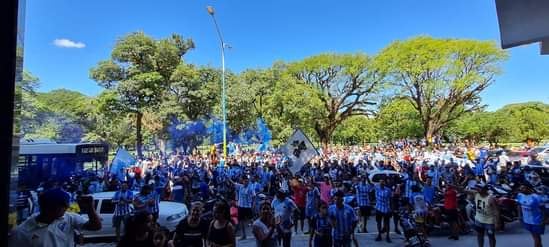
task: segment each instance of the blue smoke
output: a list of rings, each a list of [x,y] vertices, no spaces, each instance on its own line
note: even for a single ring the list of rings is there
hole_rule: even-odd
[[[271,140],[272,140],[272,133],[265,122],[260,118],[258,118],[256,122],[259,139],[261,144],[260,145],[257,149],[257,151],[261,152],[265,152],[269,148]]]
[[[173,145],[176,147],[182,148],[184,152],[189,153],[196,147],[204,142],[209,137],[209,144],[218,144],[223,143],[223,122],[215,117],[208,120],[203,119],[194,121],[184,121],[174,118],[171,125],[167,128]],[[256,151],[262,152],[267,151],[270,146],[270,143],[272,139],[272,134],[266,123],[261,119],[257,119],[256,124],[253,128],[248,128],[240,133],[236,133],[227,126],[227,137],[229,153],[234,152],[237,144],[245,145],[260,144]]]
[[[168,132],[170,135],[174,147],[178,147],[182,148],[184,153],[189,153],[196,147],[202,143],[207,135],[208,129],[203,121],[199,120],[195,121],[182,121],[173,117],[172,123],[168,128]]]

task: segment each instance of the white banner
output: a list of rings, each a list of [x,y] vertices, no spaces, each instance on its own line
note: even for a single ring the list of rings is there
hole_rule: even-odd
[[[284,151],[286,155],[290,160],[288,167],[291,172],[295,174],[297,172],[308,162],[312,159],[319,154],[314,146],[306,135],[298,128],[289,138],[285,146],[284,147]]]

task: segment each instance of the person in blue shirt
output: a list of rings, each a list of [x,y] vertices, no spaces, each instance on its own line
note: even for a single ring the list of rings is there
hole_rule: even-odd
[[[371,211],[370,200],[369,198],[370,192],[374,190],[374,186],[369,182],[366,176],[360,177],[361,181],[354,187],[356,194],[357,203],[360,209],[360,213],[363,220],[362,225],[362,232],[367,233],[367,220],[370,215]]]
[[[309,240],[309,246],[320,247],[332,247],[332,226],[330,220],[328,216],[328,205],[324,202],[322,202],[319,207],[319,213],[312,217],[310,222],[311,234]]]
[[[320,191],[315,185],[314,181],[308,181],[307,184],[306,202],[305,209],[305,215],[308,220],[309,229],[313,226],[313,224],[312,220],[318,213],[318,209],[320,201]],[[307,233],[311,233],[311,229],[309,232],[305,232]]]
[[[329,217],[333,228],[332,232],[333,244],[334,247],[350,247],[354,237],[354,230],[357,224],[358,220],[352,207],[344,203],[344,195],[343,191],[337,191],[334,196],[335,203],[329,207],[328,212]]]
[[[429,206],[432,206],[434,202],[434,198],[436,189],[432,184],[432,178],[428,177],[426,181],[426,183],[423,187],[423,195],[425,198],[425,200]]]
[[[516,199],[518,204],[520,205],[521,210],[519,210],[522,221],[525,229],[530,232],[534,241],[534,247],[542,247],[541,236],[545,230],[545,225],[543,219],[543,213],[542,209],[545,203],[542,197],[534,192],[533,189],[524,185],[520,187],[520,193],[518,194]]]
[[[427,174],[428,176],[432,178],[432,183],[434,187],[438,187],[440,184],[440,173],[439,168],[433,165],[431,165],[429,170]]]
[[[376,202],[375,206],[376,212],[376,220],[377,224],[378,234],[376,241],[381,241],[382,237],[381,236],[382,233],[386,233],[386,238],[387,242],[391,242],[389,235],[390,229],[391,208],[391,204],[392,190],[386,186],[386,179],[381,179],[379,183],[375,188]],[[382,221],[383,223],[383,229],[382,226]]]
[[[146,185],[141,188],[140,193],[134,197],[133,204],[134,204],[134,208],[136,212],[147,212],[153,215],[153,220],[155,223],[158,218],[159,208],[159,204],[160,198],[158,194],[154,191],[150,185]]]
[[[412,177],[408,176],[408,179],[405,180],[404,187],[405,189],[404,198],[410,202],[408,203],[413,203],[413,198],[412,187],[418,185],[419,183],[419,177],[418,173],[413,173]]]
[[[176,176],[175,178],[175,182],[172,188],[171,196],[171,200],[176,202],[183,203],[185,202],[185,185],[183,181],[183,178]]]
[[[131,210],[130,205],[133,200],[133,192],[128,189],[128,184],[125,180],[124,182],[122,182],[120,190],[115,193],[112,199],[112,203],[115,204],[115,208],[114,215],[112,221],[113,226],[115,229],[117,242],[120,240],[120,234],[121,224],[123,223],[125,227],[127,227],[127,223],[130,216]]]
[[[242,176],[242,184],[236,183],[232,183],[234,184],[237,197],[238,215],[239,224],[242,230],[242,235],[241,240],[246,239],[246,232],[245,227],[249,220],[251,220],[253,215],[252,205],[255,194],[253,190],[249,184],[249,178],[246,176]]]
[[[291,243],[292,229],[293,223],[292,216],[295,211],[299,211],[297,206],[291,199],[287,198],[284,190],[278,190],[276,198],[272,201],[271,205],[274,210],[275,219],[276,217],[280,222],[278,235],[280,243],[281,241],[283,247],[290,247]]]

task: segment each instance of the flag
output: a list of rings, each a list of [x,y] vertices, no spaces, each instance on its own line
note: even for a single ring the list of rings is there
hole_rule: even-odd
[[[136,162],[135,158],[129,153],[124,149],[120,148],[117,151],[115,156],[111,164],[111,168],[110,173],[112,174],[116,174],[117,178],[124,182],[125,179],[125,169],[130,166],[135,164]]]
[[[290,137],[284,147],[284,152],[289,159],[289,163],[288,167],[291,172],[295,174],[297,172],[308,162],[313,158],[319,154],[314,146],[306,135],[298,128]]]

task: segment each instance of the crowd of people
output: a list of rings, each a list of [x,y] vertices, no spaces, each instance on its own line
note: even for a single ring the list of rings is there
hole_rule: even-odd
[[[97,229],[97,216],[89,203],[82,203],[84,195],[105,191],[116,191],[113,198],[115,209],[113,221],[119,246],[236,246],[238,234],[241,240],[248,238],[246,228],[250,228],[258,247],[290,246],[294,235],[300,232],[309,236],[309,246],[358,246],[356,232],[369,232],[367,221],[372,215],[376,222],[376,241],[391,242],[391,224],[396,234],[404,234],[406,241],[410,241],[404,221],[412,222],[416,231],[426,237],[435,229],[448,225],[451,233],[449,239],[456,240],[468,229],[476,229],[479,247],[484,245],[484,235],[488,236],[490,246],[495,246],[496,240],[495,234],[503,225],[495,195],[491,192],[492,186],[509,185],[511,195],[517,203],[518,217],[532,236],[535,247],[542,247],[541,238],[546,222],[548,196],[537,173],[524,168],[521,160],[510,157],[503,151],[485,147],[436,145],[427,147],[421,143],[403,140],[374,146],[352,147],[335,147],[312,159],[294,174],[287,167],[289,160],[280,152],[242,152],[222,162],[215,153],[202,154],[198,152],[188,155],[178,153],[152,155],[116,174],[105,172],[102,176],[80,177],[61,183],[54,181],[41,185],[34,193],[21,193],[21,212],[21,216],[33,214],[17,227],[14,243],[29,243],[38,239],[33,231],[58,231],[63,224],[68,229]],[[190,207],[190,214],[180,222],[174,234],[165,233],[158,224],[159,203],[164,200],[182,203]],[[211,219],[204,217],[205,204],[215,200]],[[542,166],[535,153],[530,153],[527,163],[534,166]],[[470,202],[473,214],[468,217],[466,202]],[[61,241],[54,235],[49,235],[47,241]],[[84,220],[76,212],[88,214],[88,221]],[[59,218],[65,210],[69,211],[64,218]],[[383,175],[385,171],[397,172]],[[382,174],[372,181],[377,173]],[[126,232],[120,233],[123,225]],[[62,191],[66,196],[58,196]]]

